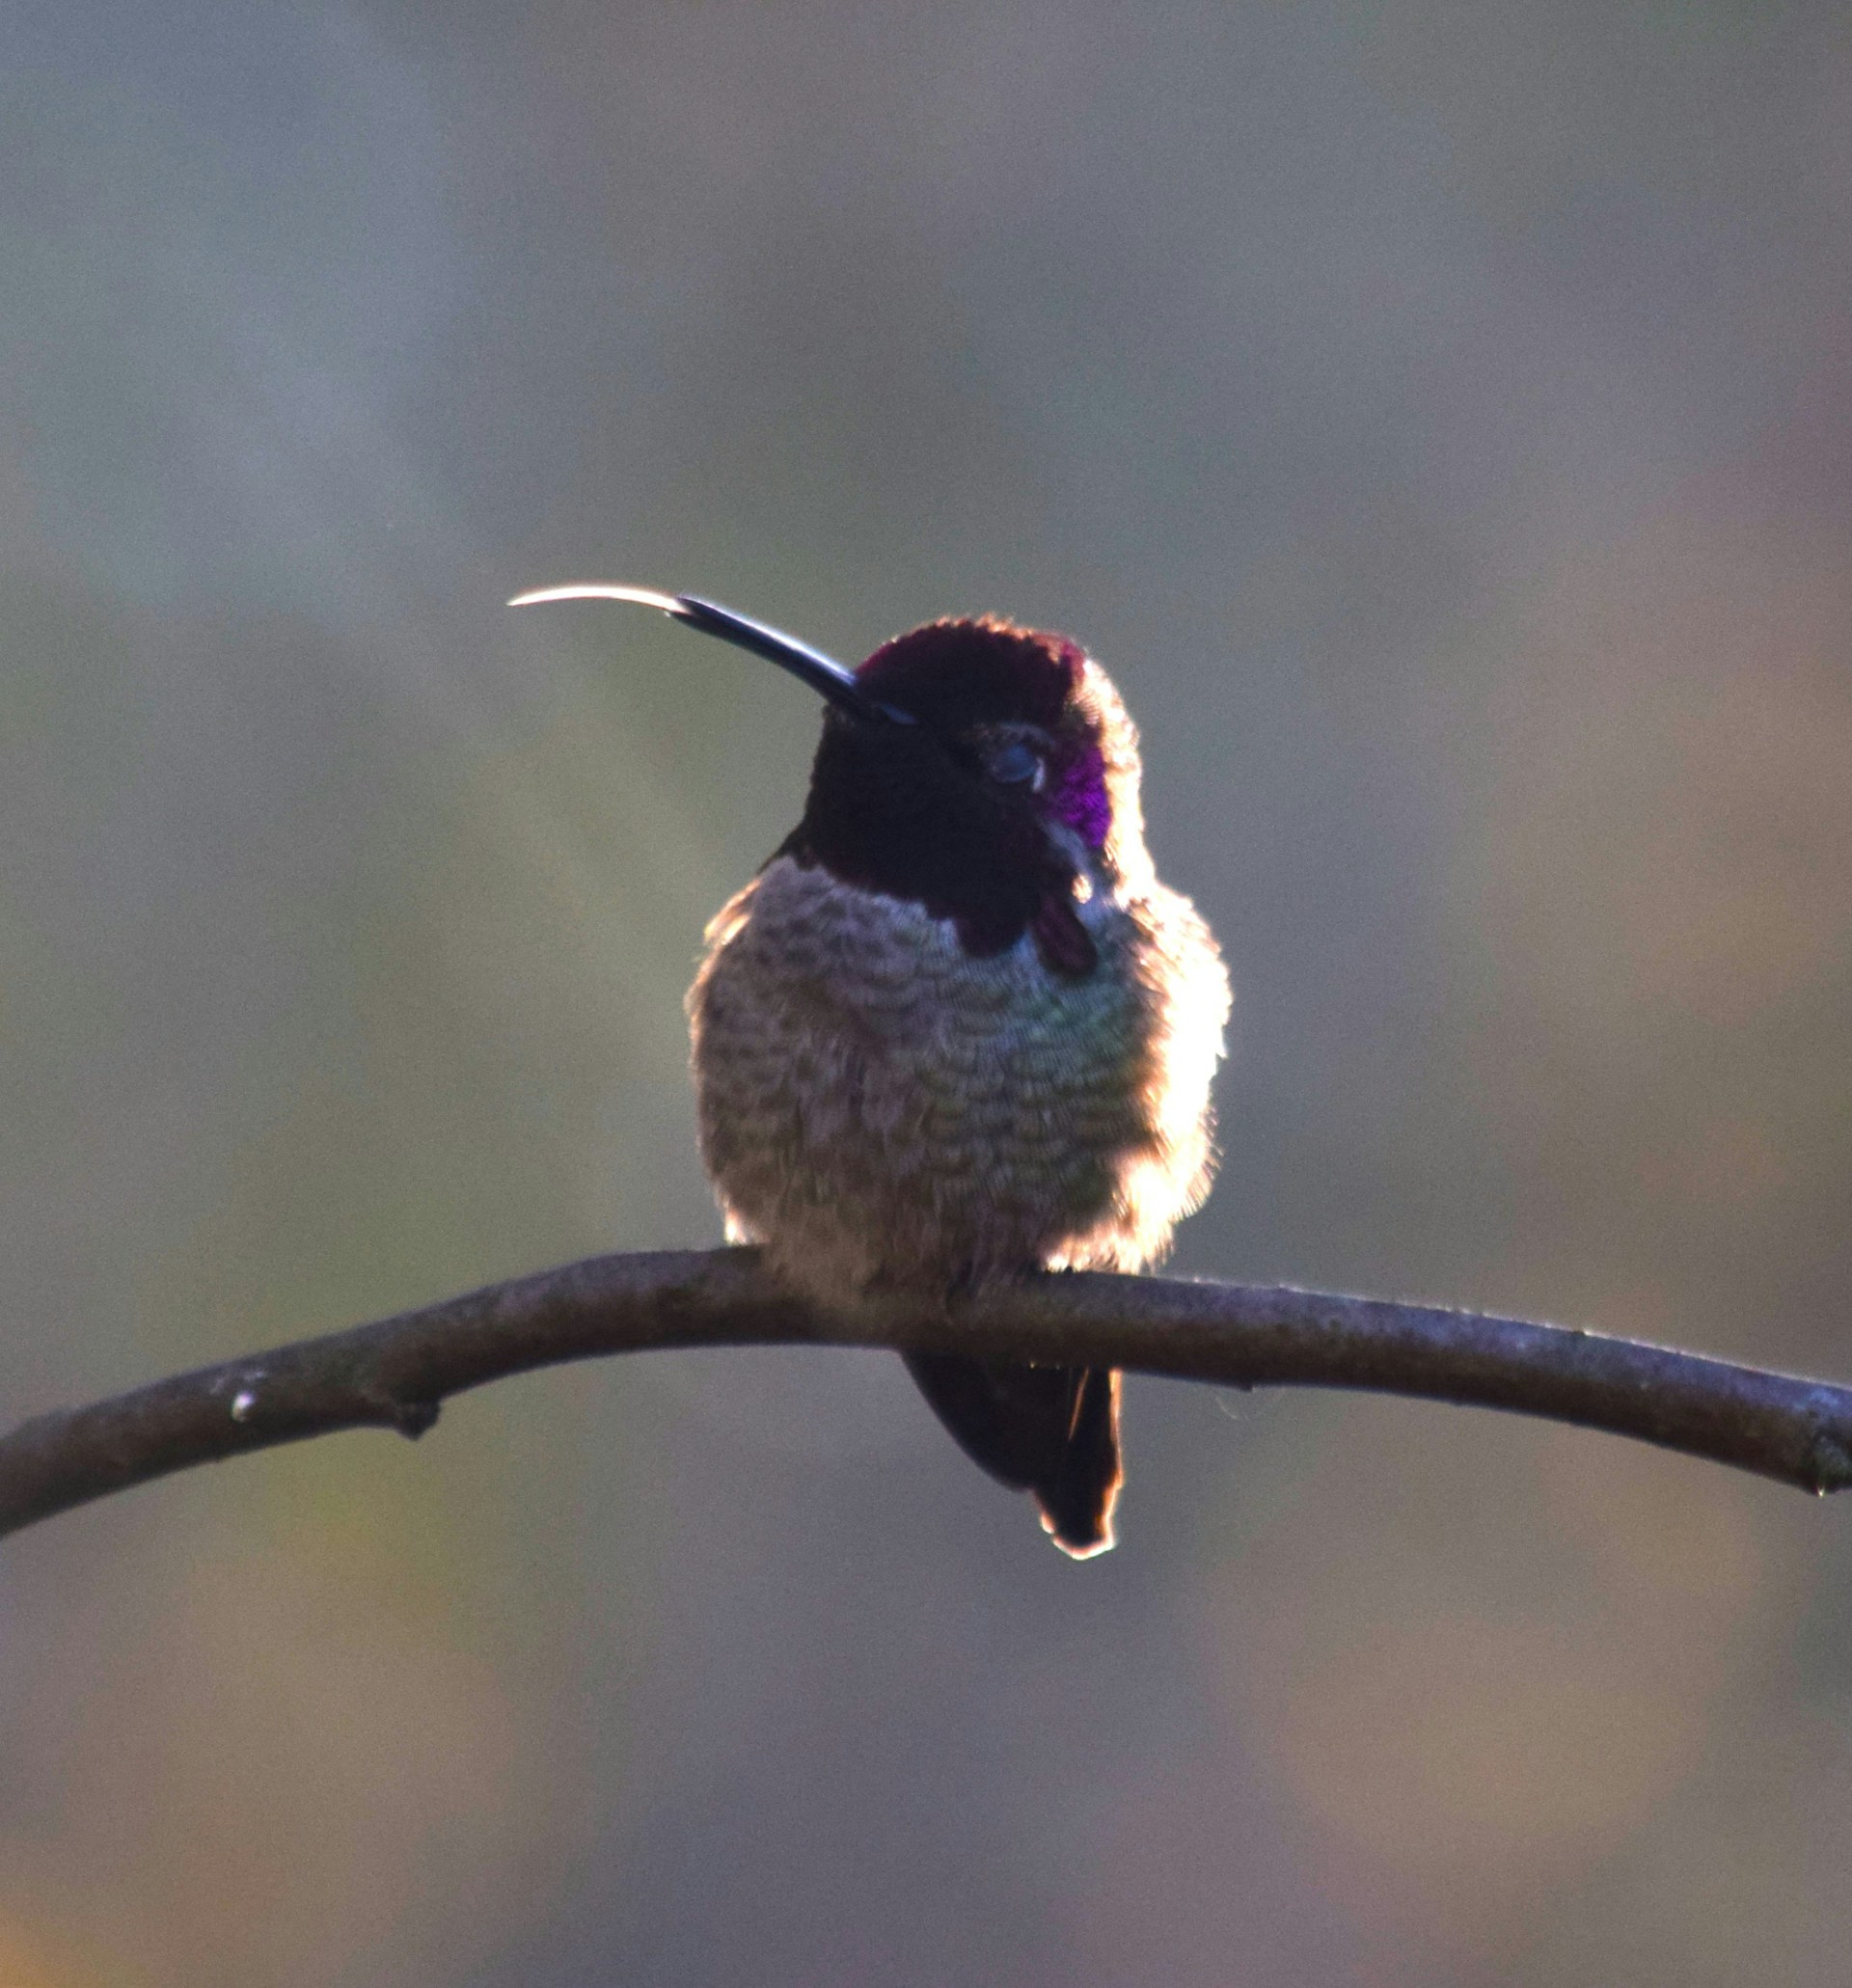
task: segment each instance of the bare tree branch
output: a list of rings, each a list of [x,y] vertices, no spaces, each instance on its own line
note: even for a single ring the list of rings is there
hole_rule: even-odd
[[[971,1352],[1015,1359],[1093,1364],[1243,1388],[1294,1385],[1370,1390],[1512,1410],[1628,1435],[1823,1493],[1852,1485],[1852,1390],[1579,1330],[1387,1301],[1218,1283],[1093,1274],[1054,1275],[932,1309],[898,1296],[874,1300],[852,1315],[822,1315],[769,1282],[749,1249],[606,1256],[499,1285],[363,1326],[176,1376],[108,1401],[36,1417],[0,1439],[0,1534],[175,1470],[343,1429],[377,1425],[416,1437],[432,1425],[443,1398],[515,1374],[580,1358],[658,1348],[803,1344]]]

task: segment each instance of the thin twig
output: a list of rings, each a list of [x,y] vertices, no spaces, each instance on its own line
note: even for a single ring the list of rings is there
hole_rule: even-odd
[[[340,1430],[375,1425],[416,1437],[432,1425],[443,1398],[518,1373],[591,1356],[662,1348],[790,1343],[967,1352],[1016,1359],[1093,1364],[1238,1387],[1312,1386],[1369,1390],[1513,1410],[1628,1435],[1823,1493],[1852,1485],[1852,1390],[1579,1330],[1378,1300],[1268,1288],[1099,1274],[1063,1274],[985,1292],[944,1309],[896,1296],[873,1300],[851,1315],[823,1315],[770,1283],[749,1249],[606,1256],[494,1286],[384,1321],[172,1377],[109,1401],[35,1417],[0,1439],[0,1535],[172,1471]]]

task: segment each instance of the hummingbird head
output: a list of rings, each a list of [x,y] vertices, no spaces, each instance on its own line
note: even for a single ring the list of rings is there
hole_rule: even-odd
[[[937,620],[888,640],[852,671],[804,644],[699,598],[600,586],[551,589],[521,596],[515,604],[571,598],[619,599],[650,606],[779,664],[826,698],[825,721],[803,819],[777,854],[823,867],[847,885],[921,904],[931,915],[952,920],[967,952],[1002,953],[1029,930],[1050,968],[1076,976],[1092,969],[1095,946],[1076,910],[1099,888],[1146,881],[1136,733],[1106,673],[1070,639],[991,618]]]
[[[1134,729],[1105,673],[1068,638],[986,618],[938,620],[895,638],[876,650],[855,672],[856,683],[883,705],[907,714],[911,724],[868,722],[840,708],[827,713],[803,819],[786,848],[798,859],[818,861],[846,882],[921,903],[933,915],[953,918],[967,951],[1001,952],[1031,928],[1050,964],[1078,971],[1092,965],[1092,949],[1074,909],[1095,891],[1147,869],[1138,800],[1139,762]]]

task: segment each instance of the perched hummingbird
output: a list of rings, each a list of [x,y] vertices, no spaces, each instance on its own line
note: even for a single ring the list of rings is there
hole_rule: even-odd
[[[1143,840],[1136,733],[1107,674],[1071,640],[993,618],[938,620],[892,639],[853,671],[802,642],[702,599],[623,586],[539,589],[514,603],[590,598],[640,603],[783,666],[825,698],[826,714],[803,819],[753,879],[716,914],[688,1001],[701,1156],[734,1240],[757,1242],[774,1276],[831,1308],[880,1287],[948,1296],[986,1282],[1069,1267],[1136,1270],[1164,1251],[1176,1222],[1203,1200],[1213,1170],[1210,1092],[1231,997],[1214,939],[1188,900],[1158,883]],[[967,1453],[1005,1485],[1033,1492],[1054,1542],[1078,1559],[1109,1548],[1121,1475],[1116,1372],[912,1353],[906,1362],[929,1402]]]

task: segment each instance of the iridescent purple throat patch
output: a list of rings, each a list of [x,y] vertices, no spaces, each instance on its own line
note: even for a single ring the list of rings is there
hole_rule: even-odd
[[[1098,743],[1091,740],[1059,768],[1049,805],[1057,818],[1076,831],[1090,848],[1103,848],[1111,827],[1111,808],[1106,784],[1104,756]]]

